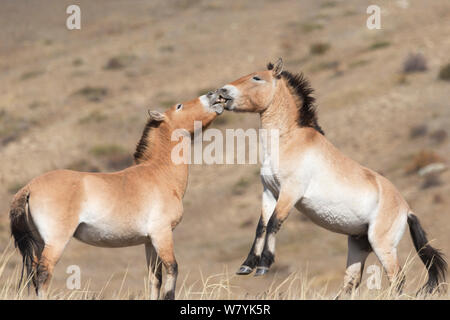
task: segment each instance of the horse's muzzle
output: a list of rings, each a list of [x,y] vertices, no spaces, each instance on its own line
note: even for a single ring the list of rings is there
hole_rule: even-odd
[[[223,113],[224,109],[224,105],[222,103],[218,102],[219,95],[218,90],[214,90],[216,91],[210,91],[207,93],[207,97],[209,101],[210,107],[211,110],[215,112],[219,115]]]
[[[232,97],[228,94],[228,90],[224,88],[222,88],[218,90],[218,96],[215,102],[215,103],[219,103],[223,105],[226,110],[231,110],[231,106],[233,105],[233,97]]]

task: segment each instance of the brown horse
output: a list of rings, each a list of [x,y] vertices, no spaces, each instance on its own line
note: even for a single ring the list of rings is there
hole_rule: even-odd
[[[428,270],[429,279],[425,287],[429,293],[444,280],[447,265],[440,252],[429,245],[426,235],[417,218],[399,192],[388,179],[345,156],[326,139],[317,121],[311,87],[302,74],[295,75],[283,70],[281,58],[275,65],[269,63],[268,70],[252,73],[232,82],[220,89],[218,102],[226,104],[225,109],[241,112],[251,112],[260,114],[262,128],[279,133],[279,146],[276,157],[278,162],[274,164],[274,154],[265,151],[261,175],[264,190],[262,197],[262,212],[253,245],[247,258],[239,270],[237,274],[250,274],[256,266],[256,275],[264,275],[274,261],[275,235],[294,206],[319,225],[329,230],[348,235],[348,259],[343,291],[348,291],[359,285],[365,261],[369,253],[373,250],[385,269],[390,281],[394,281],[401,271],[397,255],[397,246],[408,223],[413,241],[418,254]],[[403,277],[398,277],[399,283],[403,283]]]
[[[162,278],[161,261],[167,271],[163,295],[165,299],[174,299],[177,271],[177,263],[174,256],[172,231],[182,218],[183,210],[182,200],[187,186],[188,170],[188,163],[175,164],[171,159],[172,147],[179,142],[172,140],[172,132],[177,129],[184,129],[192,134],[194,130],[194,121],[200,121],[205,128],[224,110],[222,105],[211,105],[214,93],[209,94],[184,103],[175,105],[164,113],[153,111],[149,112],[150,117],[135,152],[135,165],[121,171],[110,173],[90,173],[65,170],[52,171],[35,178],[19,191],[13,199],[10,214],[11,231],[16,244],[23,257],[23,263],[40,297],[47,296],[48,287],[54,268],[66,245],[72,237],[89,244],[102,247],[124,247],[144,244],[149,272],[152,300],[159,297]]]

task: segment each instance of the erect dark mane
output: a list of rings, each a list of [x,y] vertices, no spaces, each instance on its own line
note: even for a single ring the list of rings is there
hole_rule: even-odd
[[[283,71],[281,75],[287,82],[288,86],[292,89],[293,93],[297,95],[300,98],[301,102],[297,107],[299,108],[298,123],[301,127],[311,127],[315,129],[323,135],[325,134],[320,126],[319,126],[316,112],[315,99],[312,95],[314,91],[307,80],[302,73],[298,74],[293,74],[287,71]],[[273,68],[273,65],[269,64],[268,69]]]
[[[144,157],[148,158],[148,154],[145,153],[148,149],[148,139],[150,132],[153,128],[158,128],[161,122],[150,118],[147,123],[143,131],[143,133],[139,142],[137,145],[136,150],[134,154],[134,159],[136,164],[140,163],[143,158],[144,160]]]

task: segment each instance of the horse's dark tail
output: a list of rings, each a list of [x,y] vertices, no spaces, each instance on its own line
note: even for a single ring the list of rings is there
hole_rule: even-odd
[[[417,252],[428,271],[428,281],[419,292],[425,291],[427,293],[432,293],[438,287],[440,283],[445,282],[447,268],[447,264],[441,251],[430,246],[428,242],[427,236],[415,214],[409,213],[407,219],[412,239]]]
[[[35,263],[34,259],[39,256],[42,247],[40,241],[35,236],[32,229],[32,226],[29,215],[29,209],[28,202],[30,193],[26,188],[22,188],[15,196],[11,205],[10,212],[10,223],[11,233],[14,239],[15,247],[18,248],[22,256],[22,264],[23,262],[19,286],[19,288],[23,280],[24,271],[26,268],[27,278],[28,280],[31,275],[33,270],[33,263]]]

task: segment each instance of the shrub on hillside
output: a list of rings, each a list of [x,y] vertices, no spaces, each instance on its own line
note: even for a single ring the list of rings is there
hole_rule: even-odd
[[[310,53],[314,55],[321,55],[328,51],[330,48],[331,47],[330,44],[321,42],[319,43],[315,43],[310,46]]]
[[[413,156],[413,157],[405,169],[406,173],[413,173],[417,172],[421,169],[433,163],[439,163],[444,162],[443,158],[433,151],[429,150],[422,150]]]
[[[441,68],[439,74],[439,79],[447,81],[450,81],[450,63],[442,67]]]
[[[408,73],[418,72],[422,72],[427,70],[427,63],[425,58],[423,54],[419,53],[414,53],[416,54],[409,54],[407,58],[405,60],[403,66],[403,72]]]

